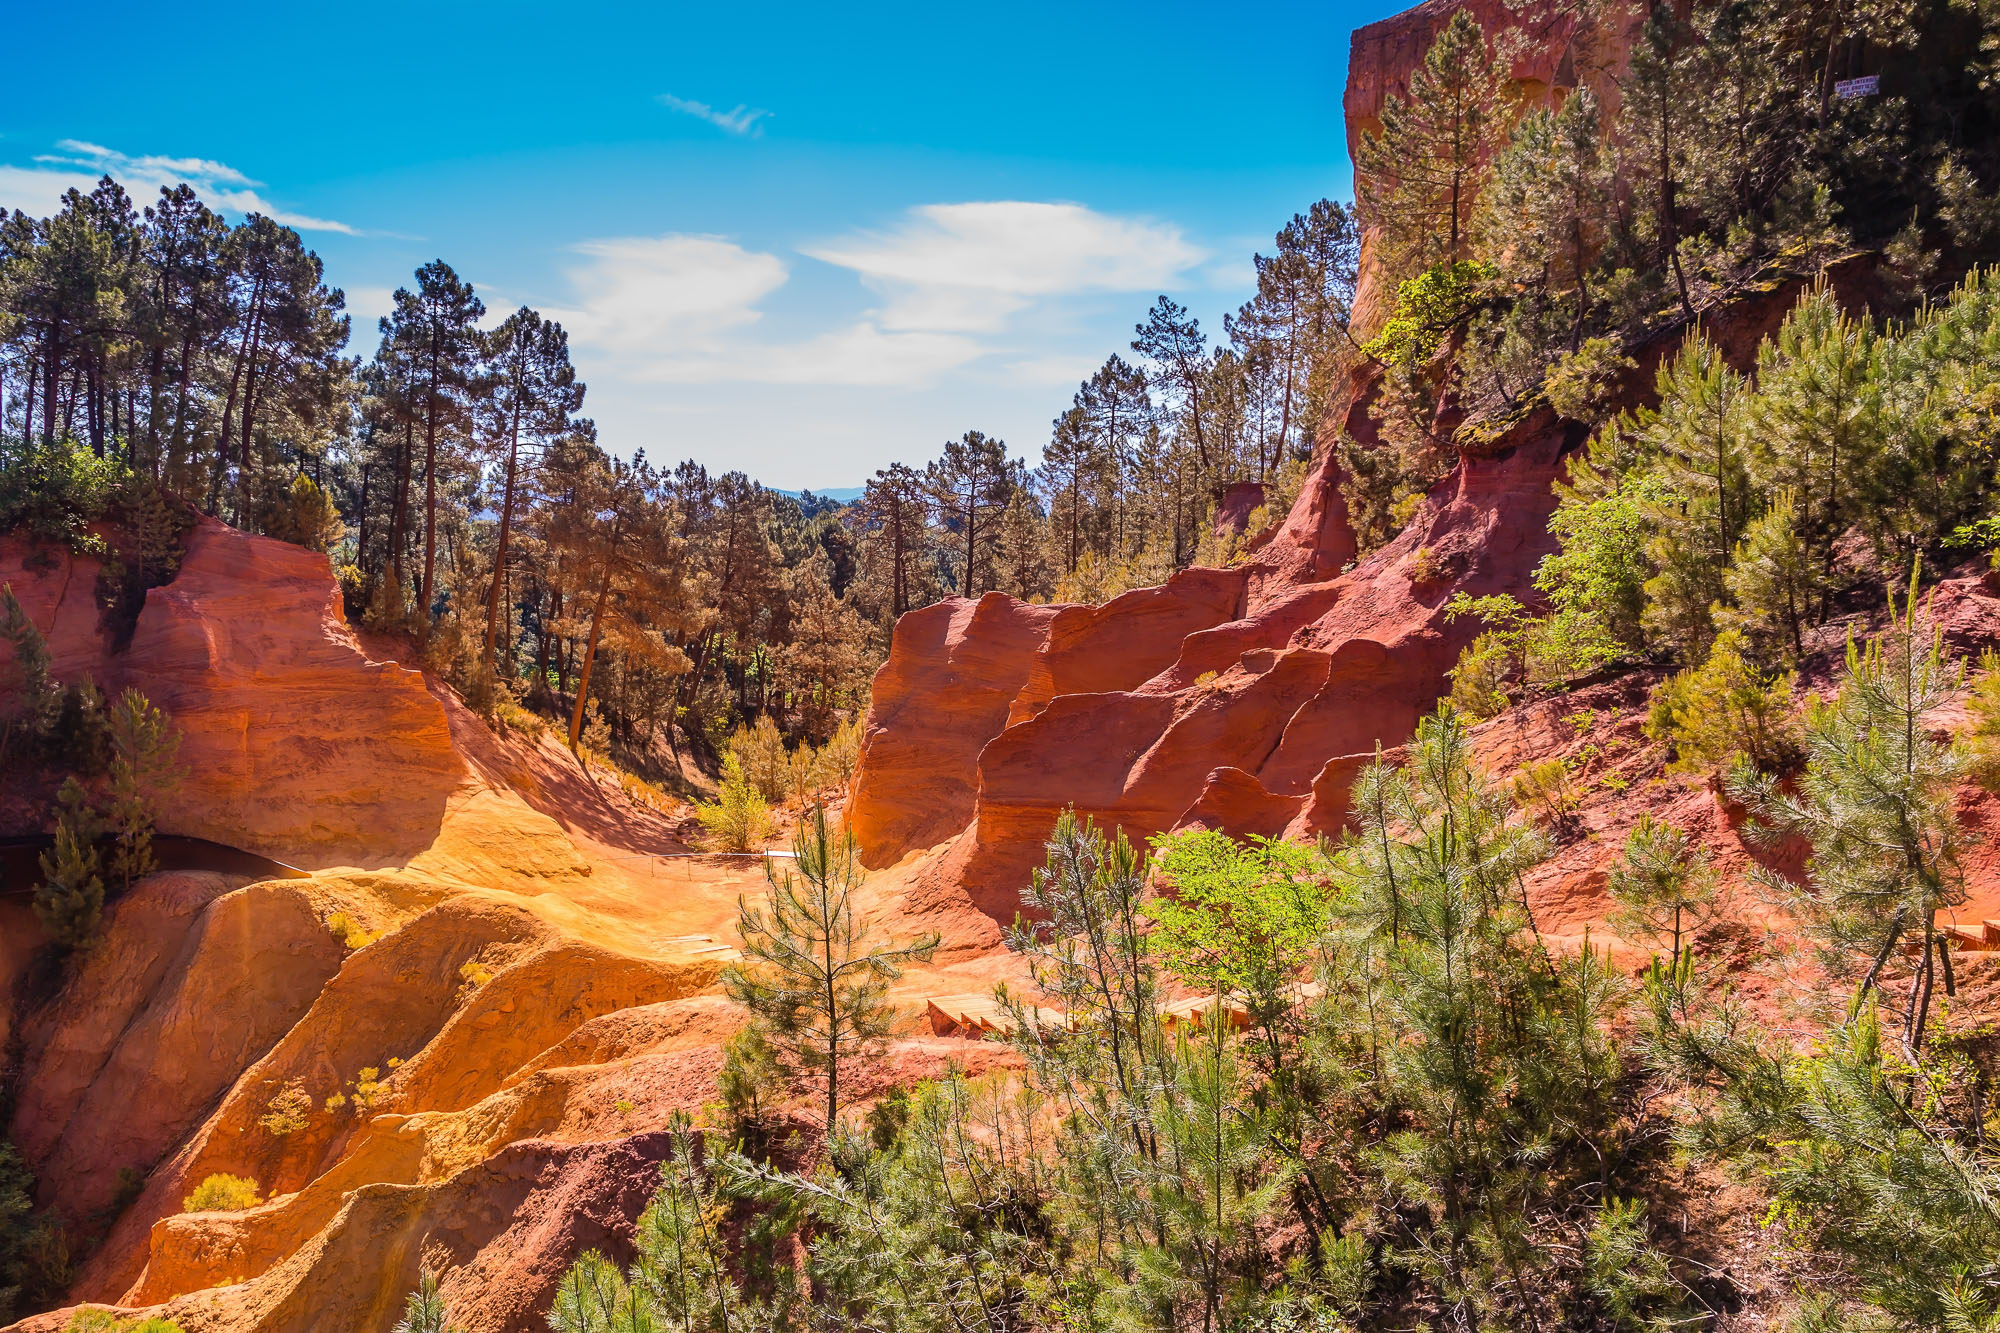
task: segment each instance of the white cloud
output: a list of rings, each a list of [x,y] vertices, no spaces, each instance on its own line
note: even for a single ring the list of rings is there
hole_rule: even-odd
[[[887,300],[879,316],[887,328],[990,332],[1004,327],[1010,317],[1042,298],[1097,292],[1146,292],[1177,285],[1182,275],[1208,257],[1175,226],[1151,220],[1110,216],[1076,204],[1000,201],[921,206],[893,231],[864,235],[807,249],[808,256],[851,270]]]
[[[731,110],[724,112],[704,102],[682,98],[670,93],[660,93],[657,98],[660,104],[674,111],[700,119],[729,133],[740,136],[761,137],[764,130],[759,122],[773,114],[767,110],[750,108],[745,104],[739,104]]]
[[[588,241],[574,248],[584,261],[567,270],[574,306],[553,314],[580,340],[622,359],[666,364],[709,355],[740,329],[761,319],[759,303],[786,282],[787,266],[774,255],[753,252],[720,237],[672,234]]]
[[[369,352],[374,350],[379,319],[392,313],[394,308],[394,288],[367,284],[344,287],[346,309],[352,320],[352,337],[351,350]]]
[[[1095,363],[1088,355],[1060,354],[1048,345],[1069,333],[1076,302],[1114,293],[1144,296],[1176,286],[1208,256],[1171,224],[1110,216],[1073,204],[984,202],[917,207],[896,228],[806,248],[804,255],[855,273],[876,303],[800,311],[787,260],[719,237],[680,234],[595,240],[580,245],[568,271],[571,298],[546,312],[566,325],[598,374],[637,383],[789,385],[918,389],[985,362],[1012,383],[1061,384],[1083,377]],[[774,326],[766,307],[782,302],[786,318]]]
[[[261,213],[282,224],[299,230],[357,234],[354,228],[344,223],[296,213],[277,206],[257,191],[260,184],[229,165],[209,159],[158,155],[133,156],[103,146],[75,140],[61,140],[55,153],[35,156],[35,166],[0,165],[0,205],[44,216],[59,207],[61,197],[71,187],[87,192],[107,173],[119,181],[143,208],[161,188],[188,183],[211,204],[239,214]]]

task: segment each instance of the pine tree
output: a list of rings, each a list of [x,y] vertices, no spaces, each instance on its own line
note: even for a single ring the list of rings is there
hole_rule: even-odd
[[[485,343],[477,323],[484,313],[484,304],[443,260],[435,260],[416,270],[416,289],[398,288],[393,313],[381,321],[386,348],[393,343],[400,370],[409,377],[405,391],[413,420],[421,426],[424,491],[423,566],[418,592],[418,614],[426,623],[435,610],[439,486],[443,469],[471,438],[473,410],[478,397],[480,359]]]
[[[1073,402],[1084,411],[1096,441],[1098,468],[1092,479],[1092,510],[1095,520],[1095,551],[1106,560],[1127,554],[1136,529],[1129,512],[1134,497],[1130,494],[1129,475],[1135,464],[1134,442],[1143,435],[1155,415],[1144,372],[1114,354],[1081,386]]]
[[[1015,475],[1006,458],[1004,442],[973,429],[958,440],[946,442],[942,455],[930,464],[926,474],[927,485],[941,521],[953,532],[957,548],[958,595],[975,598],[993,586],[993,555],[998,535],[998,524],[1015,486]]]
[[[1705,655],[1716,632],[1711,609],[1723,596],[1723,573],[1749,518],[1751,492],[1746,467],[1749,393],[1742,377],[1729,368],[1712,342],[1698,332],[1685,340],[1675,359],[1662,365],[1657,380],[1659,408],[1642,411],[1625,430],[1628,446],[1665,480],[1668,504],[1655,507],[1650,554],[1660,572],[1646,584],[1645,626],[1649,633],[1671,645],[1683,662]]]
[[[1607,1120],[1619,1061],[1600,1029],[1616,994],[1595,950],[1559,963],[1542,947],[1526,898],[1524,874],[1549,854],[1550,845],[1473,766],[1466,726],[1445,705],[1422,721],[1402,767],[1373,764],[1355,784],[1355,830],[1345,839],[1336,873],[1358,953],[1373,1086],[1399,1126],[1366,1151],[1392,1199],[1423,1221],[1423,1231],[1405,1238],[1393,1260],[1430,1282],[1462,1326],[1490,1313],[1510,1327],[1526,1321],[1496,1315],[1511,1306],[1532,1313],[1536,1301],[1523,1272],[1540,1258],[1529,1229],[1549,1183],[1542,1171],[1514,1169],[1523,1143],[1539,1162],[1565,1148],[1591,1151]]]
[[[1408,97],[1387,96],[1382,107],[1380,132],[1364,132],[1356,151],[1357,171],[1365,183],[1365,224],[1380,229],[1392,274],[1400,278],[1440,263],[1448,264],[1471,258],[1475,209],[1487,169],[1506,127],[1506,109],[1502,104],[1504,72],[1476,21],[1462,8],[1452,15],[1409,78]]]
[[[494,329],[485,347],[492,393],[482,405],[488,441],[503,462],[493,568],[488,594],[483,649],[486,672],[494,670],[517,499],[533,486],[524,473],[541,447],[575,429],[575,414],[582,408],[585,390],[570,361],[567,335],[562,326],[523,306]]]
[[[51,737],[62,709],[62,690],[50,674],[51,661],[45,639],[19,603],[10,584],[0,585],[0,638],[11,650],[10,672],[14,682],[6,694],[12,703],[0,728],[0,760],[5,758],[10,743],[18,738],[30,746],[39,745]]]
[[[787,870],[767,865],[768,890],[761,908],[739,900],[738,930],[744,961],[723,970],[724,993],[751,1012],[790,1066],[809,1073],[824,1084],[824,1130],[831,1139],[838,1124],[842,1068],[878,1047],[889,1031],[895,1012],[887,1000],[887,989],[909,961],[928,961],[941,941],[934,932],[899,947],[871,946],[852,897],[862,878],[852,831],[830,823],[824,806],[817,804],[801,819],[793,838],[794,866]]]
[[[1096,483],[1104,468],[1104,456],[1091,429],[1088,412],[1080,403],[1054,420],[1050,441],[1043,448],[1043,462],[1036,479],[1048,506],[1065,574],[1075,572],[1086,548],[1086,538]]]
[[[1774,338],[1760,348],[1756,395],[1751,401],[1752,436],[1749,469],[1753,483],[1768,494],[1790,486],[1797,498],[1796,530],[1818,571],[1817,598],[1810,612],[1815,622],[1826,617],[1827,598],[1836,585],[1835,548],[1840,536],[1858,517],[1857,506],[1879,450],[1883,428],[1881,387],[1876,375],[1878,341],[1869,321],[1847,316],[1824,283],[1802,298]]]
[[[792,573],[792,620],[790,641],[777,647],[777,668],[808,742],[819,744],[827,741],[843,712],[858,712],[865,700],[868,672],[869,629],[851,604],[834,593],[829,578],[830,560],[819,551]]]
[[[73,776],[66,779],[59,793],[60,810],[53,847],[38,858],[44,881],[36,888],[32,906],[42,927],[54,942],[68,950],[84,949],[94,937],[101,918],[104,896],[100,857],[95,844],[99,826],[87,793]]]
[[[403,1318],[395,1325],[393,1333],[464,1333],[463,1328],[452,1320],[450,1309],[442,1294],[437,1273],[427,1265],[421,1269],[417,1287],[407,1296]]]
[[[1628,833],[1619,862],[1611,872],[1607,888],[1619,908],[1622,923],[1670,942],[1669,958],[1677,958],[1714,913],[1717,876],[1706,850],[1693,843],[1685,833],[1647,815]]]
[[[181,737],[166,715],[136,690],[129,688],[119,695],[108,715],[112,757],[106,778],[104,825],[112,840],[107,872],[128,891],[134,879],[151,872],[156,863],[150,846],[158,811],[157,801],[179,783],[175,761]]]
[[[1766,659],[1790,655],[1794,661],[1804,654],[1804,633],[1815,597],[1824,584],[1799,533],[1797,500],[1790,486],[1779,489],[1767,511],[1748,526],[1722,579],[1730,601],[1716,608],[1716,618],[1722,627],[1739,629]]]
[[[1613,179],[1596,96],[1586,86],[1570,93],[1556,110],[1534,110],[1522,118],[1493,164],[1491,186],[1484,202],[1488,252],[1506,256],[1510,277],[1552,291],[1569,289],[1572,308],[1569,348],[1579,348],[1591,309],[1590,277],[1598,257],[1606,245],[1612,220]]]
[[[1212,456],[1207,421],[1213,406],[1204,399],[1211,372],[1206,335],[1201,331],[1198,320],[1180,305],[1163,294],[1151,309],[1146,322],[1136,326],[1132,349],[1153,363],[1147,383],[1163,392],[1173,404],[1179,430],[1193,443],[1203,478],[1210,477],[1216,461]]]
[[[893,464],[870,478],[854,511],[861,526],[860,542],[862,559],[877,600],[884,601],[887,617],[892,621],[929,598],[921,570],[927,543],[930,496],[923,476],[905,464]],[[880,596],[885,584],[887,597]]]
[[[1838,695],[1809,705],[1805,726],[1808,762],[1795,795],[1782,790],[1773,778],[1738,766],[1730,789],[1757,814],[1768,836],[1799,835],[1812,843],[1805,884],[1765,871],[1753,872],[1758,881],[1781,893],[1799,920],[1819,938],[1827,964],[1850,975],[1858,970],[1857,1001],[1878,986],[1883,968],[1906,939],[1917,948],[1903,1005],[1902,1044],[1911,1052],[1922,1050],[1939,969],[1948,995],[1954,989],[1947,944],[1935,916],[1967,900],[1959,855],[1964,838],[1954,789],[1970,770],[1972,758],[1958,743],[1935,737],[1923,719],[1962,684],[1962,666],[1945,654],[1941,632],[1917,603],[1915,577],[1899,611],[1892,597],[1890,627],[1864,646],[1850,643]]]
[[[1657,274],[1673,273],[1683,314],[1692,323],[1695,311],[1681,255],[1683,205],[1680,196],[1696,146],[1705,77],[1696,36],[1668,0],[1655,0],[1631,53],[1621,106],[1620,176],[1651,199],[1634,229],[1640,242],[1649,242],[1648,267]]]

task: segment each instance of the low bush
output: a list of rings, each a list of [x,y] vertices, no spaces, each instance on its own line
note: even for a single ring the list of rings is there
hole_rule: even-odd
[[[1504,711],[1512,703],[1504,688],[1515,667],[1515,651],[1504,634],[1486,631],[1479,634],[1462,652],[1456,666],[1448,673],[1452,683],[1450,701],[1458,712],[1475,721],[1483,721]]]
[[[1793,674],[1762,675],[1749,662],[1743,632],[1731,627],[1717,636],[1706,663],[1674,675],[1654,691],[1644,732],[1653,739],[1668,742],[1675,753],[1669,772],[1711,774],[1724,770],[1741,754],[1763,772],[1779,772],[1796,765],[1801,749],[1792,706]]]
[[[329,931],[348,950],[358,950],[379,939],[379,932],[371,933],[359,919],[345,911],[337,911],[329,917],[326,924]]]
[[[274,1137],[285,1137],[307,1127],[314,1103],[302,1079],[293,1079],[286,1082],[267,1102],[266,1113],[258,1118],[258,1125]]]
[[[205,1178],[184,1201],[184,1212],[216,1211],[241,1211],[256,1207],[261,1201],[256,1180],[217,1172]]]
[[[733,750],[725,757],[723,779],[715,801],[696,803],[696,816],[704,832],[703,841],[710,851],[742,852],[760,849],[776,831],[766,801],[757,787],[747,776],[737,755]]]

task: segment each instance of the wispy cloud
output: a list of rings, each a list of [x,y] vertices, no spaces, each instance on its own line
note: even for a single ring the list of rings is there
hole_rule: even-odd
[[[143,207],[158,189],[187,183],[211,203],[238,214],[261,213],[282,224],[301,230],[356,235],[356,229],[345,223],[298,213],[278,206],[259,192],[262,184],[225,163],[206,158],[127,154],[101,145],[66,139],[56,143],[57,153],[35,155],[32,166],[0,165],[0,205],[43,214],[53,211],[68,188],[88,191],[103,174],[119,180]]]
[[[886,232],[861,234],[804,249],[805,256],[852,271],[878,300],[858,309],[788,310],[783,332],[769,332],[764,308],[785,295],[793,266],[778,255],[750,250],[726,238],[680,234],[595,240],[576,247],[568,309],[553,310],[600,364],[631,380],[688,384],[725,382],[913,389],[934,384],[943,376],[987,361],[1008,379],[1059,382],[1079,377],[1080,359],[1048,359],[1046,341],[1064,331],[1076,303],[1112,293],[1145,296],[1173,287],[1209,255],[1170,223],[1101,214],[1080,205],[1003,201],[922,206]]]
[[[915,207],[897,228],[806,248],[807,256],[851,270],[886,299],[878,317],[890,328],[994,332],[1031,305],[1071,296],[1107,292],[1149,292],[1176,286],[1185,273],[1208,258],[1208,252],[1188,240],[1178,226],[1150,219],[1112,216],[1075,203],[989,201]]]
[[[734,135],[749,137],[762,137],[763,129],[760,122],[772,115],[768,110],[753,108],[741,103],[729,111],[723,111],[704,102],[683,98],[670,93],[660,93],[657,98],[660,104],[676,112],[695,117]]]

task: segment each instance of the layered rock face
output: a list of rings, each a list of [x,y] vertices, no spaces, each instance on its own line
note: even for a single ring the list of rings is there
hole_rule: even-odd
[[[924,872],[935,889],[950,883],[995,920],[1010,921],[1053,822],[1066,806],[1137,839],[1193,822],[1241,834],[1311,834],[1336,829],[1344,817],[1347,784],[1378,744],[1398,745],[1446,687],[1445,675],[1477,627],[1443,615],[1451,593],[1521,592],[1550,542],[1546,529],[1557,465],[1580,433],[1544,413],[1519,422],[1485,457],[1466,458],[1399,538],[1344,574],[1327,568],[1329,555],[1353,552],[1332,462],[1323,458],[1279,534],[1252,563],[1229,570],[1190,569],[1163,587],[1135,591],[1098,607],[1027,608],[990,593],[971,616],[961,601],[930,609],[919,634],[897,627],[889,660],[878,676],[852,808],[871,864],[888,864],[925,843],[896,833],[918,827],[933,842],[959,820],[957,844]],[[902,717],[939,697],[992,699],[1011,690],[1011,704],[962,711],[949,756],[932,751],[915,781],[896,769]],[[1021,643],[1031,623],[1040,633],[1026,654]]]
[[[55,676],[67,682],[92,679],[108,694],[135,687],[170,713],[182,736],[179,758],[189,776],[163,810],[161,829],[239,846],[304,865],[397,864],[432,843],[464,766],[451,750],[444,712],[417,671],[370,658],[345,621],[325,557],[205,520],[191,533],[180,571],[170,584],[150,590],[128,645],[120,649],[97,606],[95,561],[11,542],[0,546],[0,583],[8,584],[50,644]]]

